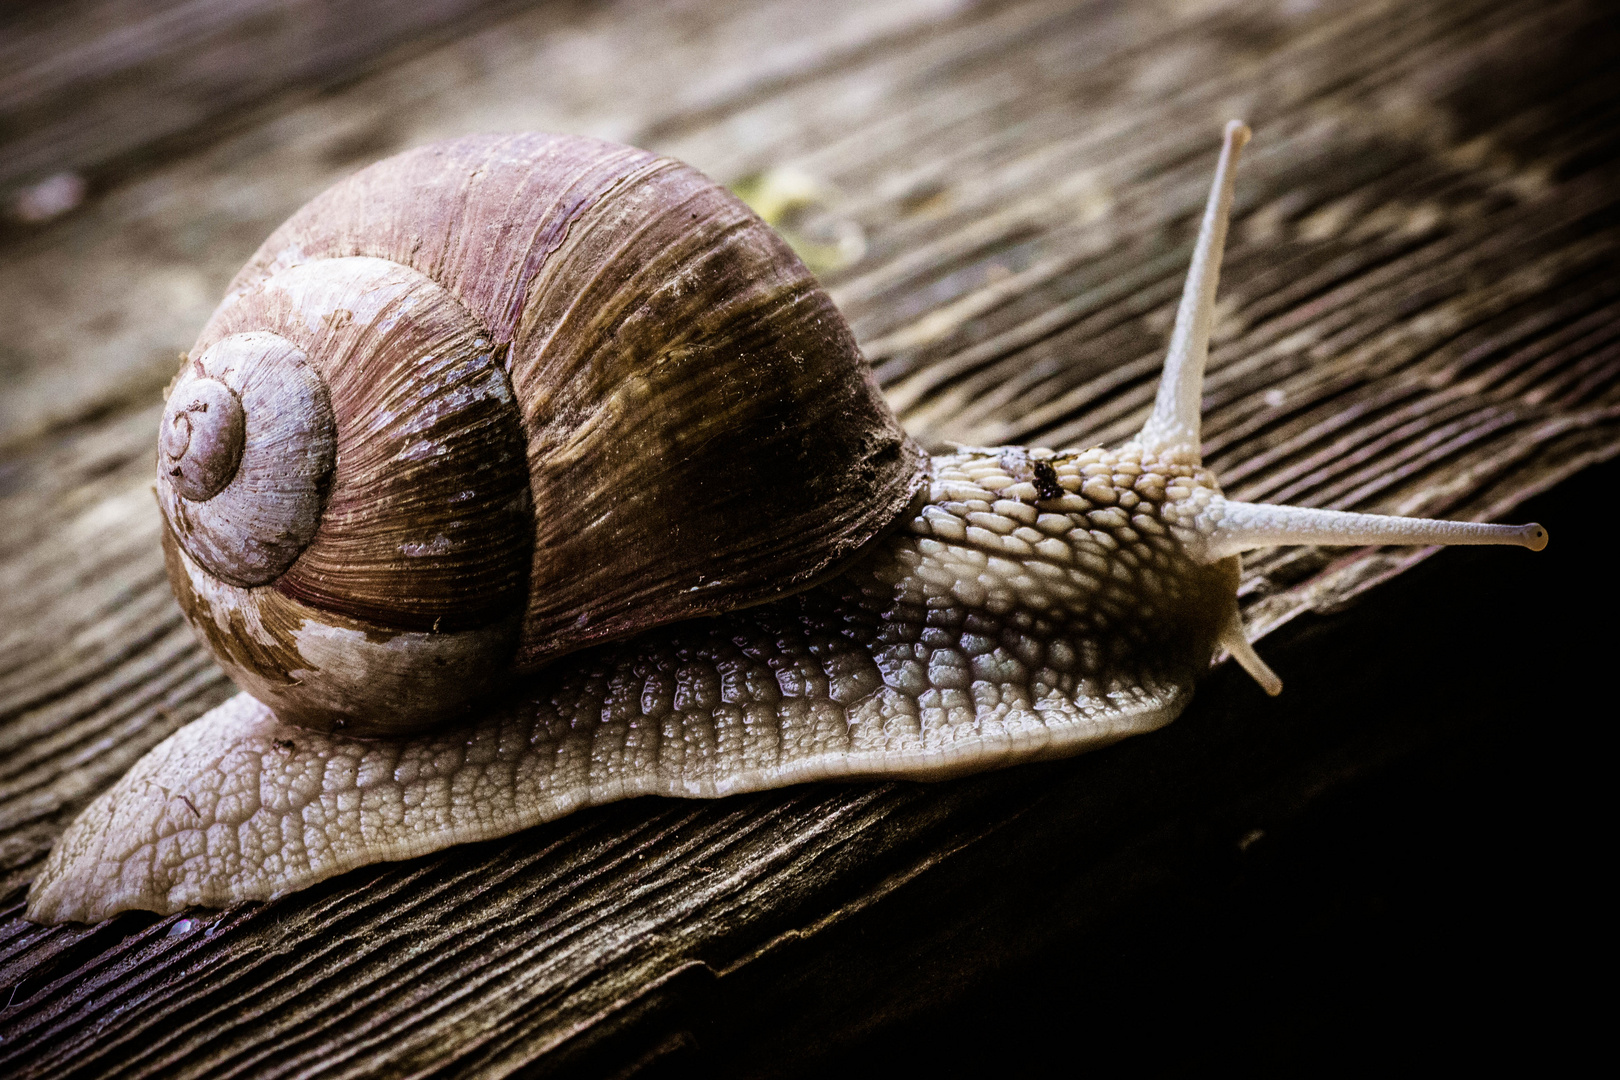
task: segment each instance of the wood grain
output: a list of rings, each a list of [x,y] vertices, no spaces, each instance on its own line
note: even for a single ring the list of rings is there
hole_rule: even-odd
[[[349,81],[393,55],[394,60],[479,26],[517,5],[496,0],[431,0],[396,7],[383,19],[369,0],[124,0],[70,0],[66,3],[9,5],[0,20],[0,125],[6,152],[0,162],[0,192],[69,170],[106,185],[149,166],[153,158],[215,141],[219,128],[239,125],[270,99],[288,93],[305,95]]]
[[[705,1053],[739,1074],[794,1074],[922,1006],[928,975],[1008,962],[972,928],[998,922],[1026,933],[1023,956],[1093,929],[1165,873],[1167,837],[1191,832],[1224,850],[1256,819],[1282,823],[1372,771],[1470,731],[1470,719],[1424,700],[1393,708],[1356,656],[1448,656],[1425,625],[1460,634],[1494,616],[1462,598],[1473,575],[1518,574],[1516,552],[1446,554],[1413,609],[1377,590],[1327,646],[1296,625],[1274,647],[1296,711],[1271,707],[1224,668],[1171,730],[1086,758],[939,785],[817,785],[706,804],[640,800],[411,863],[363,869],[279,902],[161,920],[128,915],[96,927],[39,928],[20,920],[20,890],[71,816],[163,736],[227,696],[231,688],[186,633],[162,575],[150,474],[162,383],[240,261],[296,205],[365,159],[465,130],[541,128],[607,135],[681,157],[728,184],[801,177],[817,193],[783,224],[801,238],[854,237],[859,256],[821,271],[910,429],[925,441],[1075,443],[1117,440],[1145,415],[1224,118],[1243,114],[1257,132],[1242,169],[1206,400],[1206,454],[1235,496],[1377,511],[1499,519],[1535,495],[1551,513],[1586,502],[1574,475],[1620,451],[1619,84],[1599,53],[1614,20],[1601,3],[918,3],[875,9],[855,2],[807,17],[792,3],[546,6],[395,63],[318,100],[292,99],[181,158],[147,161],[64,220],[0,239],[0,318],[8,327],[0,437],[0,863],[11,902],[0,929],[0,1069],[24,1076],[604,1074]],[[1296,549],[1249,561],[1243,584],[1244,617],[1260,632],[1343,606],[1430,553]],[[1573,629],[1556,624],[1535,664],[1576,663]],[[1361,723],[1302,723],[1333,709],[1316,694],[1360,700]],[[1342,681],[1318,685],[1307,672],[1319,660]],[[1526,576],[1552,590],[1579,578]]]

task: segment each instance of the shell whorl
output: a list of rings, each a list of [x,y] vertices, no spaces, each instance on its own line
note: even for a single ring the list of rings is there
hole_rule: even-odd
[[[443,288],[408,266],[370,257],[345,257],[289,266],[216,313],[170,395],[163,445],[180,446],[167,432],[193,423],[178,475],[160,466],[159,492],[167,520],[170,573],[185,610],[236,678],[287,718],[319,726],[368,726],[370,693],[409,725],[435,720],[492,686],[512,660],[526,595],[532,526],[522,436],[510,386],[485,329]],[[231,480],[205,499],[192,499],[181,485],[196,436],[192,402],[217,385],[244,413],[242,459]]]
[[[302,351],[283,337],[263,330],[226,336],[192,357],[174,381],[160,431],[158,494],[168,521],[189,552],[216,577],[239,586],[265,585],[284,574],[314,537],[335,462],[335,427],[327,388]]]
[[[747,606],[801,589],[836,572],[894,524],[925,484],[923,457],[888,411],[844,321],[793,253],[737,199],[689,167],[645,152],[579,137],[473,137],[409,152],[365,170],[318,197],[274,233],[236,277],[173,389],[160,452],[160,496],[169,524],[170,568],[185,610],[237,679],[289,720],[355,732],[405,730],[444,719],[512,672],[530,670],[565,652],[673,621]],[[233,401],[244,413],[240,463],[232,467],[230,422]],[[206,422],[189,410],[194,401],[212,407]]]

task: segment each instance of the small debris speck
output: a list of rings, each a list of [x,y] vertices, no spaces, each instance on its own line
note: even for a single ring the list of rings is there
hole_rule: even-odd
[[[1033,481],[1040,499],[1053,499],[1061,497],[1065,493],[1058,479],[1055,469],[1049,461],[1039,461],[1033,465]]]
[[[60,172],[16,193],[11,202],[11,214],[15,219],[28,224],[44,223],[69,212],[81,204],[87,192],[87,183],[76,172]]]

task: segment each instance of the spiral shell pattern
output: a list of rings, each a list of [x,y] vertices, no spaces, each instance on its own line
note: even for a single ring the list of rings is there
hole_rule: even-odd
[[[159,482],[171,576],[188,616],[237,681],[293,722],[354,733],[389,733],[441,722],[519,673],[579,647],[793,593],[837,572],[894,524],[924,486],[924,459],[888,411],[843,319],[789,248],[736,198],[691,168],[646,152],[579,137],[478,136],[411,151],[362,171],[318,197],[275,232],[237,276],[173,386],[160,440]]]

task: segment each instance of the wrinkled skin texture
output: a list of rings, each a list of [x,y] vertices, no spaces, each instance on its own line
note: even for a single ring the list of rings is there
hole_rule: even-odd
[[[1167,724],[1184,707],[1235,607],[1237,560],[1204,561],[1202,529],[1221,502],[1213,478],[1187,454],[1155,456],[1130,446],[1118,452],[973,451],[933,460],[927,504],[871,555],[841,577],[784,601],[683,624],[563,659],[467,728],[395,742],[336,737],[279,723],[265,706],[242,694],[167,740],[85,812],[56,847],[29,898],[30,919],[94,921],[130,908],[164,911],[282,895],[347,869],[513,832],[587,806],[643,794],[710,797],[831,777],[908,776],[925,779],[1079,752]]]

